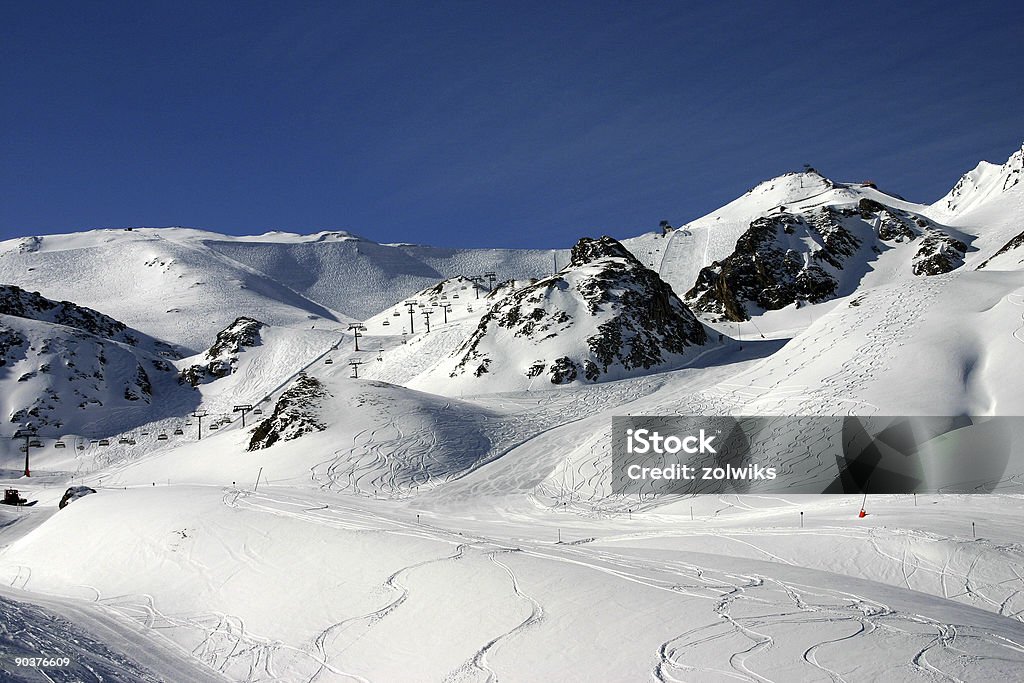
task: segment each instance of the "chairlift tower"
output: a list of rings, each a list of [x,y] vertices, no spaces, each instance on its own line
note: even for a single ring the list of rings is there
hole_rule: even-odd
[[[349,323],[348,329],[353,335],[355,343],[355,351],[360,351],[358,344],[358,340],[362,335],[361,333],[366,331],[367,329],[363,323],[356,322],[358,323]]]
[[[25,438],[25,444],[23,448],[25,454],[25,458],[24,477],[30,477],[30,467],[29,460],[30,448],[33,447],[33,442],[37,436],[35,428],[29,422],[25,428],[19,429],[12,435],[12,438]]]
[[[209,414],[205,411],[201,413],[194,411],[191,415],[192,417],[197,419],[198,427],[197,436],[197,440],[201,440],[201,429],[202,419]]]
[[[414,309],[416,305],[415,301],[410,300],[403,303],[408,307],[409,318],[410,320],[410,334],[414,334]]]
[[[244,430],[245,427],[245,417],[247,412],[253,410],[253,406],[250,404],[242,404],[233,406],[233,412],[241,412],[242,426]]]
[[[448,321],[447,318],[448,314],[451,310],[452,306],[450,303],[445,303],[441,305],[444,315],[444,322],[446,325]]]
[[[362,364],[362,361],[355,360],[351,360],[349,363],[353,370],[353,378],[358,380],[358,366]]]
[[[480,283],[482,283],[484,278],[480,276],[470,276],[468,279],[473,282],[473,287],[475,294],[475,299],[478,300],[479,298]]]
[[[426,332],[429,333],[430,331],[430,325],[429,323],[430,315],[435,312],[431,309],[426,309],[421,313],[424,315],[426,322]]]
[[[488,279],[489,283],[489,291],[493,291],[496,278],[496,273],[492,271],[484,272],[484,277]]]

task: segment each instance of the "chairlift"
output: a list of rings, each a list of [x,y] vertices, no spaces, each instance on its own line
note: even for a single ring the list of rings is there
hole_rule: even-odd
[[[54,448],[65,448],[66,446],[64,442],[60,441],[56,441],[54,444]]]
[[[42,442],[36,439],[30,442],[30,446],[35,448],[39,448],[43,447],[43,446]]]
[[[159,440],[168,440],[168,435],[165,433],[160,433],[157,438]]]
[[[107,439],[100,439],[98,443],[99,446],[109,446],[110,444],[109,440]]]
[[[325,360],[325,364],[328,365],[333,364],[333,360],[330,358],[329,358]]]
[[[191,426],[193,423],[191,421],[187,420],[185,423],[186,426]]]
[[[182,429],[180,428],[176,428],[173,433],[175,434],[173,435],[183,435],[184,433]]]
[[[252,412],[256,415],[262,415],[263,413],[262,409],[258,408],[257,408]]]
[[[127,438],[127,437],[123,437],[119,439],[119,444],[129,444],[131,440]]]
[[[78,451],[79,450],[85,450],[85,445],[81,445],[81,444],[77,446]]]
[[[452,295],[453,300],[454,299],[456,299],[461,298],[458,296],[460,295],[456,293]]]
[[[392,317],[398,317],[401,315],[399,311],[397,310],[395,310],[392,315],[394,316]]]
[[[216,430],[219,429],[219,425],[215,423],[210,426],[211,431],[212,430]]]
[[[384,320],[382,324],[385,326],[389,326],[390,325],[390,321],[386,320]]]
[[[150,434],[149,433],[148,431],[145,431],[141,432],[141,434],[142,436],[146,436]]]

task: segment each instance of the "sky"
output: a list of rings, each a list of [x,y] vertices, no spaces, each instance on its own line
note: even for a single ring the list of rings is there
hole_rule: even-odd
[[[810,164],[838,182],[873,180],[883,189],[920,202],[934,202],[981,159],[1001,163],[1024,142],[1023,6],[1010,2],[935,3],[917,2],[484,2],[44,2],[0,2],[0,239],[108,227],[181,225],[234,234],[345,229],[375,241],[473,247],[568,247],[581,235],[631,236],[656,229],[661,219],[678,225],[721,207],[760,181]]]

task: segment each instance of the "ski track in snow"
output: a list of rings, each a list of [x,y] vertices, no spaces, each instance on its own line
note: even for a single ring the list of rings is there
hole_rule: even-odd
[[[873,598],[843,590],[808,585],[765,574],[723,571],[679,559],[656,560],[637,558],[582,544],[519,543],[519,548],[494,547],[494,542],[408,521],[383,518],[343,506],[311,511],[301,495],[234,493],[225,497],[226,503],[345,529],[384,529],[388,533],[418,536],[457,545],[455,552],[398,568],[385,582],[386,589],[397,594],[376,610],[344,619],[325,630],[315,642],[311,656],[326,663],[344,652],[332,651],[329,644],[363,637],[377,622],[401,607],[410,594],[398,577],[429,564],[460,559],[468,552],[483,553],[508,576],[513,594],[530,605],[530,613],[512,628],[487,640],[474,656],[450,674],[447,680],[500,680],[500,673],[489,666],[487,654],[544,621],[544,609],[538,601],[525,593],[510,565],[497,557],[514,549],[535,559],[568,564],[682,597],[707,601],[719,621],[681,631],[662,643],[651,674],[660,681],[686,680],[690,675],[715,674],[746,681],[771,681],[770,664],[760,664],[783,641],[788,651],[797,646],[802,663],[832,681],[859,680],[830,657],[842,655],[844,644],[860,638],[904,652],[907,666],[932,679],[961,680],[959,671],[984,655],[974,653],[994,649],[1024,664],[1024,646],[972,627],[938,621],[915,613],[898,611]],[[926,561],[906,550],[902,558],[893,556],[877,546],[878,530],[861,531],[879,554],[902,567],[908,584],[916,571],[934,571],[945,579],[957,579],[971,595],[981,595],[971,581],[979,558],[975,557],[962,573],[949,568],[957,551],[947,559],[946,566],[928,569]],[[776,554],[761,550],[770,560],[793,568],[794,563]],[[764,539],[764,530],[745,531],[753,539]],[[902,532],[909,543],[919,532]],[[731,539],[755,547],[753,541]],[[744,532],[729,532],[723,537],[733,537]],[[1020,581],[1020,574],[1014,569],[1013,580]],[[342,674],[361,681],[357,674]],[[709,657],[720,664],[707,665]],[[959,669],[948,668],[955,661]]]

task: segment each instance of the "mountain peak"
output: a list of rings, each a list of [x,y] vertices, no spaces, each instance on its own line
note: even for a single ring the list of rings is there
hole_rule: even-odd
[[[991,199],[1019,185],[1024,174],[1024,143],[1021,148],[1010,155],[1006,162],[1001,165],[985,161],[980,161],[975,168],[963,175],[949,193],[932,206],[946,213],[959,214],[975,208]]]
[[[577,267],[604,258],[622,258],[635,260],[634,256],[620,243],[610,236],[603,236],[596,239],[587,237],[581,238],[572,249],[569,267]]]

